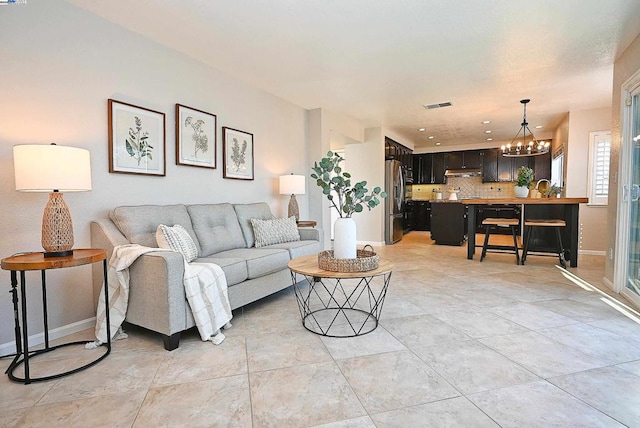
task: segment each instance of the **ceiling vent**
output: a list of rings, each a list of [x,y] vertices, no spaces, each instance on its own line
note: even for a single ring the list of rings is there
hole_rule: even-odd
[[[429,110],[434,109],[448,107],[452,106],[452,102],[443,102],[441,103],[440,103],[424,105],[425,109]]]

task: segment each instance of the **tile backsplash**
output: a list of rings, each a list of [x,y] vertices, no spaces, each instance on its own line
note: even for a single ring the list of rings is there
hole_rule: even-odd
[[[447,199],[449,195],[449,189],[453,187],[454,189],[459,190],[458,199],[474,197],[485,198],[514,198],[514,183],[510,182],[490,183],[483,183],[481,177],[449,177],[446,184],[439,185],[433,184],[415,184],[411,186],[411,192],[413,200],[424,200],[435,199],[435,193],[441,190],[443,199]]]

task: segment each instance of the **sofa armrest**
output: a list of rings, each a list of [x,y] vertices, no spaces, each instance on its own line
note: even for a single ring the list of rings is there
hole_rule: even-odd
[[[181,253],[161,251],[163,252],[150,252],[139,257],[130,267],[130,286],[129,305],[126,318],[129,322],[166,335],[170,335],[187,329],[187,305],[183,281],[184,273],[184,262]]]
[[[107,254],[107,260],[109,260],[113,252],[113,248],[118,245],[130,244],[125,237],[109,219],[100,220],[92,221],[90,225],[91,239],[91,244],[92,248],[104,249]],[[103,267],[101,263],[94,263],[92,267],[93,301],[94,305],[94,309],[97,309],[97,302],[103,286]]]

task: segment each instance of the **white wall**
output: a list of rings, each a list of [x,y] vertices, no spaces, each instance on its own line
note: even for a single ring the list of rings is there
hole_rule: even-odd
[[[16,144],[53,142],[90,149],[94,191],[64,195],[73,215],[77,247],[90,247],[89,224],[92,219],[106,216],[109,209],[119,205],[138,204],[245,202],[267,201],[276,215],[286,215],[288,196],[278,195],[277,176],[291,172],[309,175],[306,125],[307,115],[304,110],[270,94],[229,77],[190,58],[161,46],[60,0],[31,0],[25,5],[2,8],[0,15],[0,61],[3,79],[0,95],[0,193],[3,203],[0,207],[0,258],[22,251],[40,251],[40,230],[42,211],[47,199],[47,194],[19,193],[14,190],[12,146]],[[107,98],[112,98],[166,113],[166,178],[108,173]],[[218,115],[217,170],[175,165],[174,112],[176,102]],[[94,316],[90,268],[82,267],[52,272],[48,275],[49,318],[51,329]],[[221,126],[234,127],[254,134],[255,181],[222,179]],[[0,345],[13,341],[13,311],[8,291],[9,273],[0,270],[0,281],[5,285],[0,300]],[[37,287],[28,289],[30,331],[36,333],[42,330]],[[310,218],[306,195],[298,197],[301,218]],[[29,284],[37,284],[39,276],[34,273],[27,276]]]
[[[569,114],[568,145],[566,152],[566,176],[565,191],[567,197],[583,197],[588,196],[589,146],[589,132],[611,130],[611,107],[594,109],[572,110]],[[607,208],[602,206],[591,206],[583,203],[580,207],[580,250],[584,252],[594,252],[604,254],[607,247]]]

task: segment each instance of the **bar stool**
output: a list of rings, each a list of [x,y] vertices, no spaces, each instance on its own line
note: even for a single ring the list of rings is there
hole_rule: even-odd
[[[524,242],[525,240],[523,254],[521,260],[521,264],[524,265],[528,254],[531,236],[538,227],[551,227],[555,229],[557,241],[557,253],[561,266],[566,269],[566,261],[564,255],[564,249],[561,236],[561,228],[566,227],[566,223],[564,220],[556,219],[525,219],[524,226]],[[544,254],[535,254],[538,255],[546,255]]]
[[[481,263],[489,249],[490,250],[498,250],[490,252],[510,252],[508,253],[514,252],[516,256],[516,264],[520,264],[520,258],[517,240],[516,228],[519,223],[519,219],[497,218],[487,218],[482,221],[482,225],[486,227],[484,242],[480,260]],[[512,232],[514,244],[513,247],[500,245],[488,245],[489,239],[492,227],[497,229],[497,227],[510,227]]]

